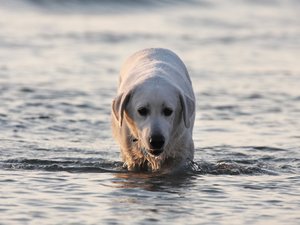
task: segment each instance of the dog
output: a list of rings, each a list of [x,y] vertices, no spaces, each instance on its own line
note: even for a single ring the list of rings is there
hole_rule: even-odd
[[[195,98],[191,80],[187,70],[183,62],[175,53],[170,50],[161,48],[149,48],[137,52],[130,56],[121,68],[117,95],[112,103],[112,129],[114,137],[119,144],[124,165],[130,171],[149,171],[153,172],[166,171],[173,171],[182,167],[187,163],[192,161],[194,156],[194,143],[192,138],[195,115]]]

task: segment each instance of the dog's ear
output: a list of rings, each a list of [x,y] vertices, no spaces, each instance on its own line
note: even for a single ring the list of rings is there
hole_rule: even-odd
[[[122,125],[124,114],[125,109],[130,99],[132,93],[133,92],[130,91],[122,93],[115,98],[112,103],[112,114],[116,120],[117,120],[120,127],[122,126]]]
[[[191,125],[191,117],[193,116],[195,109],[195,101],[188,96],[182,93],[180,93],[179,97],[182,110],[182,114],[186,129],[187,127],[188,129]]]

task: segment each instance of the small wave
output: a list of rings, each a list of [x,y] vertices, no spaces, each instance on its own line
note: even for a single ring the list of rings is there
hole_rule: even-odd
[[[178,5],[184,5],[188,4],[195,5],[200,5],[204,7],[212,5],[206,1],[202,0],[191,0],[181,1],[177,0],[173,1],[169,0],[154,1],[146,0],[113,0],[115,1],[107,0],[50,0],[27,0],[23,1],[19,0],[15,0],[11,1],[3,1],[1,7],[5,7],[9,9],[21,8],[24,9],[36,9],[49,12],[60,13],[100,13],[98,12],[107,13],[122,13],[127,11],[131,11],[143,9],[167,7],[172,7]]]
[[[238,147],[230,146],[215,146],[196,149],[196,153],[195,160],[187,164],[185,168],[181,170],[183,174],[202,175],[277,175],[283,173],[297,173],[299,166],[299,158],[292,156],[296,155],[297,149],[288,149],[271,146],[265,146],[242,146]],[[63,157],[39,158],[8,158],[0,160],[0,169],[27,170],[40,170],[56,172],[63,171],[78,173],[129,173],[122,166],[123,162],[110,160],[105,157],[95,157],[94,151],[90,152],[85,151],[85,155],[89,154],[91,157]],[[77,154],[82,153],[82,149],[72,149],[67,150]],[[42,151],[50,151],[46,148],[38,148],[34,145],[32,148]],[[55,150],[51,149],[52,153]],[[98,150],[96,155],[99,155]]]
[[[261,146],[255,146],[251,148],[253,148],[253,149],[261,151],[270,152],[280,152],[280,151],[284,152],[287,150],[285,149],[275,147]]]
[[[55,172],[61,172],[63,171],[75,173],[99,173],[114,172],[114,173],[122,171],[122,163],[118,162],[113,162],[102,160],[98,160],[102,162],[98,162],[92,161],[93,162],[88,162],[81,160],[53,160],[31,159],[10,159],[4,161],[0,163],[0,167],[4,169],[25,170],[39,170]]]
[[[271,170],[266,169],[256,165],[241,165],[237,163],[233,162],[226,162],[222,161],[222,162],[213,163],[202,161],[200,162],[194,162],[190,163],[188,167],[189,167],[193,174],[194,173],[204,175],[208,174],[215,175],[261,175],[265,174],[270,175],[277,175],[277,173]]]
[[[163,4],[178,3],[182,1],[175,0],[177,1],[165,0],[158,1],[144,0],[113,0],[115,1],[107,0],[50,0],[52,1],[46,0],[28,0],[27,1],[33,3],[31,4],[39,5],[43,6],[44,5],[54,4],[64,6],[73,5],[71,4],[82,5],[101,5],[105,4],[118,5],[140,6],[138,5],[145,6],[159,5]],[[209,3],[202,1],[189,0],[185,2],[194,3],[196,3],[205,5]]]
[[[126,173],[127,171],[122,168],[122,162],[100,160],[98,161],[86,161],[82,159],[76,160],[54,160],[32,159],[8,159],[0,163],[0,167],[4,169],[23,170],[38,170],[54,172],[62,172],[62,171],[74,173]],[[196,162],[192,162],[187,165],[184,170],[183,173],[204,175],[208,174],[215,175],[255,175],[264,174],[275,175],[275,172],[255,165],[241,165],[235,162],[220,162],[214,163],[203,161]]]

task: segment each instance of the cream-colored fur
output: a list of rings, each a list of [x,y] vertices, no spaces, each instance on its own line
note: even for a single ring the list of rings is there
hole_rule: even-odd
[[[120,145],[122,157],[125,166],[130,170],[165,171],[172,171],[181,167],[189,161],[193,160],[194,152],[194,146],[192,136],[193,127],[195,116],[195,99],[191,82],[186,68],[184,64],[176,54],[169,50],[158,48],[151,48],[142,50],[130,56],[121,69],[117,97],[113,100],[112,107],[112,127],[114,136]],[[160,154],[154,154],[148,139],[157,134],[163,137],[164,143]],[[146,107],[146,115],[142,115],[139,110]]]

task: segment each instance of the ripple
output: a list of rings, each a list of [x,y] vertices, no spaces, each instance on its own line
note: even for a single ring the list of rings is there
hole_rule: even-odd
[[[232,163],[226,162],[211,163],[209,162],[202,161],[200,162],[194,162],[190,165],[190,169],[191,167],[193,173],[205,175],[207,174],[218,175],[265,175],[263,174],[272,175],[276,175],[277,173],[273,171],[265,169],[256,165],[252,165],[248,166],[237,164],[239,163],[231,162]]]
[[[105,159],[72,159],[68,160],[36,159],[31,159],[24,158],[20,159],[10,159],[0,162],[0,166],[4,169],[23,170],[38,170],[56,172],[64,171],[74,173],[126,173],[129,171],[122,169],[122,162],[103,160]],[[274,175],[278,173],[267,169],[257,165],[250,161],[245,163],[245,161],[230,162],[222,161],[215,163],[204,161],[190,162],[184,169],[180,171],[180,174],[184,173],[188,174],[215,175],[258,175],[265,174]],[[239,163],[249,164],[251,165],[243,165]]]
[[[75,173],[97,173],[118,172],[122,172],[122,163],[118,162],[112,162],[101,159],[97,162],[93,161],[94,162],[84,161],[83,159],[73,160],[53,160],[31,159],[11,159],[0,162],[0,166],[5,169],[22,170],[39,170],[55,172],[59,172],[63,171]]]
[[[255,146],[251,148],[253,148],[253,149],[261,151],[270,152],[278,152],[282,151],[283,152],[288,150],[285,149],[273,147],[263,146]]]

